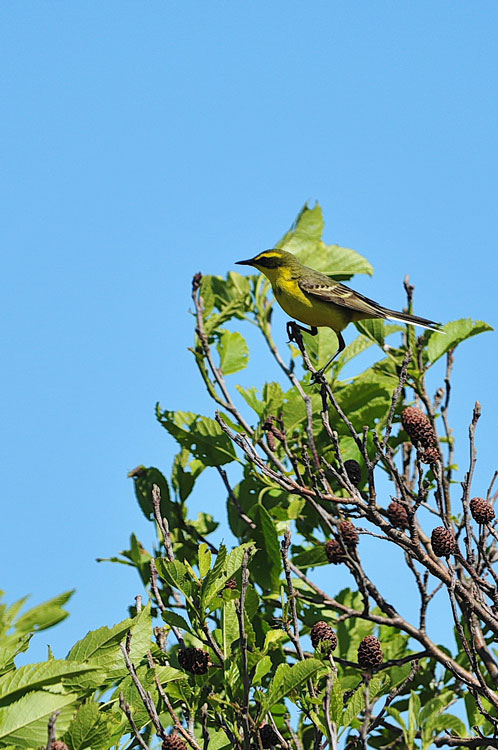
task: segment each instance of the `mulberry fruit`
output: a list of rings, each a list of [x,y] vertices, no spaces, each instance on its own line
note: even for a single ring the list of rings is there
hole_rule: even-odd
[[[436,443],[436,439],[432,425],[428,417],[421,409],[414,407],[407,407],[402,411],[401,419],[403,427],[408,434],[413,444],[419,443],[424,447],[434,446]]]
[[[162,750],[187,750],[187,745],[185,741],[175,732],[171,733],[173,734],[168,735],[162,744]]]
[[[209,653],[203,650],[192,647],[191,647],[178,651],[178,661],[181,667],[186,671],[192,674],[197,675],[205,674],[208,670],[209,664]]]
[[[352,547],[357,545],[359,541],[359,536],[356,528],[351,521],[344,521],[339,524],[339,532],[343,541],[346,546]]]
[[[391,525],[397,528],[403,529],[408,527],[408,515],[406,510],[404,506],[400,503],[396,501],[392,501],[389,505],[387,509],[387,515]]]
[[[344,462],[344,467],[347,475],[350,481],[354,486],[358,486],[361,480],[362,476],[361,466],[355,459],[349,459]]]
[[[344,552],[339,542],[333,539],[327,541],[325,545],[325,553],[329,563],[338,564],[344,560],[345,556]]]
[[[269,748],[277,744],[279,744],[279,740],[278,736],[272,727],[268,724],[265,724],[259,728],[260,737],[263,748]]]
[[[362,669],[371,670],[383,663],[383,653],[379,639],[373,635],[367,635],[361,642],[358,648],[358,663]]]
[[[315,649],[323,642],[322,650],[328,654],[337,647],[337,637],[334,631],[330,625],[322,620],[313,625],[311,632],[311,640],[312,644]]]
[[[449,530],[442,526],[438,526],[432,531],[431,540],[432,548],[435,555],[439,557],[447,557],[455,551],[457,546],[455,537],[452,531]]]
[[[479,524],[485,524],[491,522],[495,516],[495,512],[493,506],[483,498],[475,497],[470,502],[470,508],[473,519]]]

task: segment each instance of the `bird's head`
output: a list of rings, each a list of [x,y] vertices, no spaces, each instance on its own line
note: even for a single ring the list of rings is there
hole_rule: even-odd
[[[288,252],[280,249],[269,249],[260,253],[251,259],[236,262],[236,264],[253,266],[258,270],[263,273],[271,280],[283,269],[289,269],[300,263],[295,256]]]

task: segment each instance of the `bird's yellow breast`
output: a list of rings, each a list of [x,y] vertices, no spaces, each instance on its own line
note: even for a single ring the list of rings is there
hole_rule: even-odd
[[[335,331],[342,331],[352,319],[352,311],[330,302],[321,300],[302,291],[298,284],[298,280],[285,273],[279,273],[277,278],[270,279],[276,300],[289,315],[297,320],[310,326],[329,326]]]

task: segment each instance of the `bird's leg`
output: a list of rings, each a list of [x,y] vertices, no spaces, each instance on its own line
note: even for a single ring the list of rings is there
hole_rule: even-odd
[[[297,340],[296,337],[299,332],[307,333],[313,336],[317,335],[318,331],[317,327],[311,325],[310,329],[304,327],[294,321],[288,321],[286,325],[287,334],[289,338],[289,343]]]
[[[341,332],[336,332],[336,337],[337,335],[339,345],[337,350],[329,360],[322,368],[312,375],[312,382],[319,382],[325,372],[329,367],[337,356],[343,351],[346,345],[343,337]]]

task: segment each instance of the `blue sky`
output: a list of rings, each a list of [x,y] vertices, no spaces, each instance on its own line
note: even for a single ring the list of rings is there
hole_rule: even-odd
[[[135,502],[128,470],[141,463],[169,470],[175,447],[154,419],[154,405],[213,413],[186,348],[191,344],[190,281],[194,272],[225,274],[235,262],[272,245],[288,227],[305,201],[319,200],[324,208],[326,241],[351,247],[366,255],[375,267],[375,278],[355,278],[353,286],[391,308],[403,305],[402,279],[407,272],[416,286],[416,312],[443,321],[469,316],[496,325],[497,150],[498,100],[496,91],[498,6],[493,2],[250,2],[17,2],[2,3],[0,36],[2,117],[0,121],[3,279],[2,460],[1,584],[9,601],[31,592],[33,604],[76,586],[70,618],[55,630],[39,636],[30,658],[45,658],[47,641],[61,657],[86,630],[121,620],[141,585],[128,569],[93,562],[126,547],[132,529],[149,547],[153,537]],[[475,494],[482,494],[496,463],[496,333],[485,334],[465,344],[458,355],[454,378],[453,425],[460,436],[460,459],[467,460],[466,431],[476,397],[483,403]],[[210,484],[209,505],[224,513],[224,492]],[[207,507],[201,496],[195,510]]]

